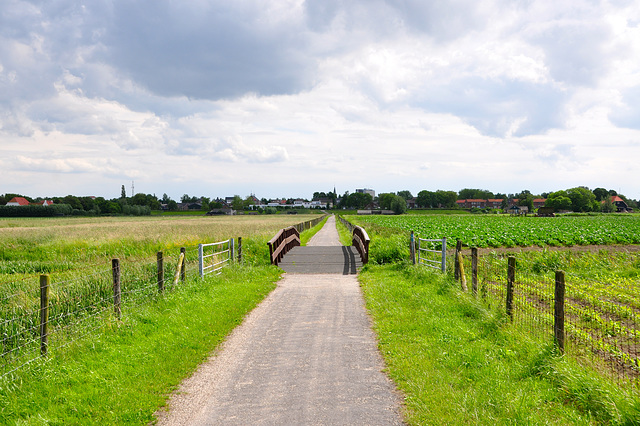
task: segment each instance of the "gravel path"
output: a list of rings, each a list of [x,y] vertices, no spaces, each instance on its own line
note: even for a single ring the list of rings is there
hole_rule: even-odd
[[[159,425],[250,425],[401,425],[401,399],[394,386],[382,371],[384,367],[369,320],[356,276],[320,274],[314,275],[285,274],[276,289],[235,330],[218,353],[201,366],[195,374],[184,382],[169,403],[169,409],[158,413]],[[336,234],[329,238],[338,241],[333,216],[312,244],[329,244],[325,233]]]

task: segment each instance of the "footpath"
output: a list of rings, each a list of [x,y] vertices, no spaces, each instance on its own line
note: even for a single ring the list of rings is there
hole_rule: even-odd
[[[201,366],[193,376],[185,381],[171,399],[167,410],[157,413],[160,425],[402,425],[401,399],[393,384],[383,372],[384,364],[378,351],[356,275],[334,274],[303,274],[285,273],[277,288],[236,328],[220,350]],[[309,242],[310,246],[340,246],[333,215],[320,232]]]

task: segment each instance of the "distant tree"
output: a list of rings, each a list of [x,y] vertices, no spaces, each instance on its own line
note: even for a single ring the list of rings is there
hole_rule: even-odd
[[[562,190],[551,193],[547,198],[545,204],[546,207],[551,207],[556,211],[571,210],[572,206],[572,203],[566,191]]]
[[[594,201],[596,201],[594,193],[585,187],[578,187],[572,188],[566,191],[568,195],[572,202],[572,210],[575,212],[585,212],[592,211],[594,207]]]
[[[612,200],[612,196],[607,195],[603,202],[602,203],[601,207],[601,211],[607,213],[615,212],[617,209],[616,205],[614,204]]]
[[[166,193],[164,193],[162,199],[162,203],[164,204],[168,204],[171,199]]]
[[[67,195],[67,196],[63,198],[63,203],[69,205],[74,209],[80,210],[84,210],[82,204],[78,198],[78,197],[71,195]]]
[[[381,208],[387,210],[391,210],[391,204],[394,199],[395,199],[396,195],[392,193],[382,193],[378,195],[378,203]]]
[[[445,208],[452,208],[456,207],[456,203],[458,194],[454,191],[436,190],[436,194],[438,205]]]
[[[595,197],[596,201],[601,201],[605,200],[609,195],[610,197],[609,191],[604,188],[598,187],[600,188],[596,188],[592,191]]]
[[[405,201],[413,198],[413,196],[410,191],[407,190],[397,191],[397,195],[403,198]]]
[[[232,203],[232,208],[237,211],[243,210],[244,208],[244,200],[238,195],[234,195],[234,197]]]
[[[126,194],[125,185],[122,185],[121,188],[121,197],[119,198],[123,199],[126,199]]]
[[[485,200],[494,198],[494,194],[488,190],[478,189],[466,188],[459,191],[458,195],[458,199],[481,199]]]
[[[172,200],[168,200],[170,201],[167,204],[168,210],[171,211],[176,211],[178,210],[178,206],[176,201]]]
[[[372,203],[373,199],[372,195],[367,193],[353,193],[347,196],[347,200],[346,207],[354,208],[359,209],[365,209],[368,205]]]
[[[534,208],[533,199],[534,201],[534,195],[529,192],[531,191],[526,190],[521,192],[521,193],[517,195],[518,203],[519,206],[525,206],[530,210],[528,211],[532,212]]]
[[[406,201],[402,196],[398,195],[394,195],[392,200],[391,202],[390,209],[396,214],[402,214],[406,212],[407,206]]]
[[[201,210],[206,212],[210,210],[210,199],[207,197],[201,197],[201,201],[202,207],[201,205]]]
[[[437,194],[434,192],[426,190],[423,190],[418,193],[416,201],[419,207],[428,208],[434,208],[438,207]]]

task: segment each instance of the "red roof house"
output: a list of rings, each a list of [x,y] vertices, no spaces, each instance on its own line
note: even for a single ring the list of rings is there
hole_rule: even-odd
[[[23,197],[14,197],[5,205],[10,206],[26,206],[30,204],[28,200],[27,200]]]

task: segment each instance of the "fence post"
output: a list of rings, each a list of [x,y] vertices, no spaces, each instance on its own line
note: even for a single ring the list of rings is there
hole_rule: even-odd
[[[40,314],[40,329],[41,351],[41,356],[46,356],[48,349],[48,328],[49,306],[49,299],[50,275],[40,275],[40,303],[41,307]]]
[[[180,278],[183,283],[186,279],[186,248],[181,246],[180,250],[182,261]]]
[[[415,238],[414,231],[411,231],[410,242],[410,250],[412,263],[415,265],[416,263],[416,251]]]
[[[459,254],[461,250],[462,244],[461,240],[457,239],[455,252],[454,265],[454,277],[456,281],[460,279],[460,270]]]
[[[242,237],[238,237],[238,245],[237,249],[238,255],[238,263],[241,263],[242,261]]]
[[[204,254],[203,245],[201,242],[198,246],[199,269],[199,274],[201,278],[204,277]]]
[[[442,260],[441,265],[442,269],[442,273],[446,273],[446,249],[447,251],[446,237],[442,239]]]
[[[471,259],[472,265],[471,263],[472,273],[472,291],[474,296],[477,296],[478,290],[478,249],[474,246],[471,250]]]
[[[178,261],[177,265],[173,282],[173,286],[177,285],[181,275],[182,275],[182,268],[184,261],[185,253],[181,251]]]
[[[468,290],[464,268],[464,263],[463,256],[461,251],[457,251],[457,257],[456,259],[458,263],[460,281],[461,283],[461,289],[463,292],[467,292]]]
[[[554,341],[561,355],[564,354],[565,346],[565,330],[564,326],[565,320],[564,310],[565,302],[565,273],[562,271],[556,271],[555,276],[555,293],[554,316]]]
[[[157,252],[157,281],[158,289],[159,293],[163,293],[164,289],[164,274],[163,257],[163,253],[164,252],[161,251]]]
[[[510,320],[513,321],[513,299],[515,279],[516,259],[511,255],[508,259],[507,284],[506,307],[506,313]]]
[[[121,317],[121,285],[120,278],[121,280],[119,259],[112,259],[113,287],[114,311],[116,316],[119,320]]]
[[[234,251],[235,253],[234,246],[234,240],[235,239],[231,238],[229,240],[229,263],[231,263],[233,261],[234,257]]]

